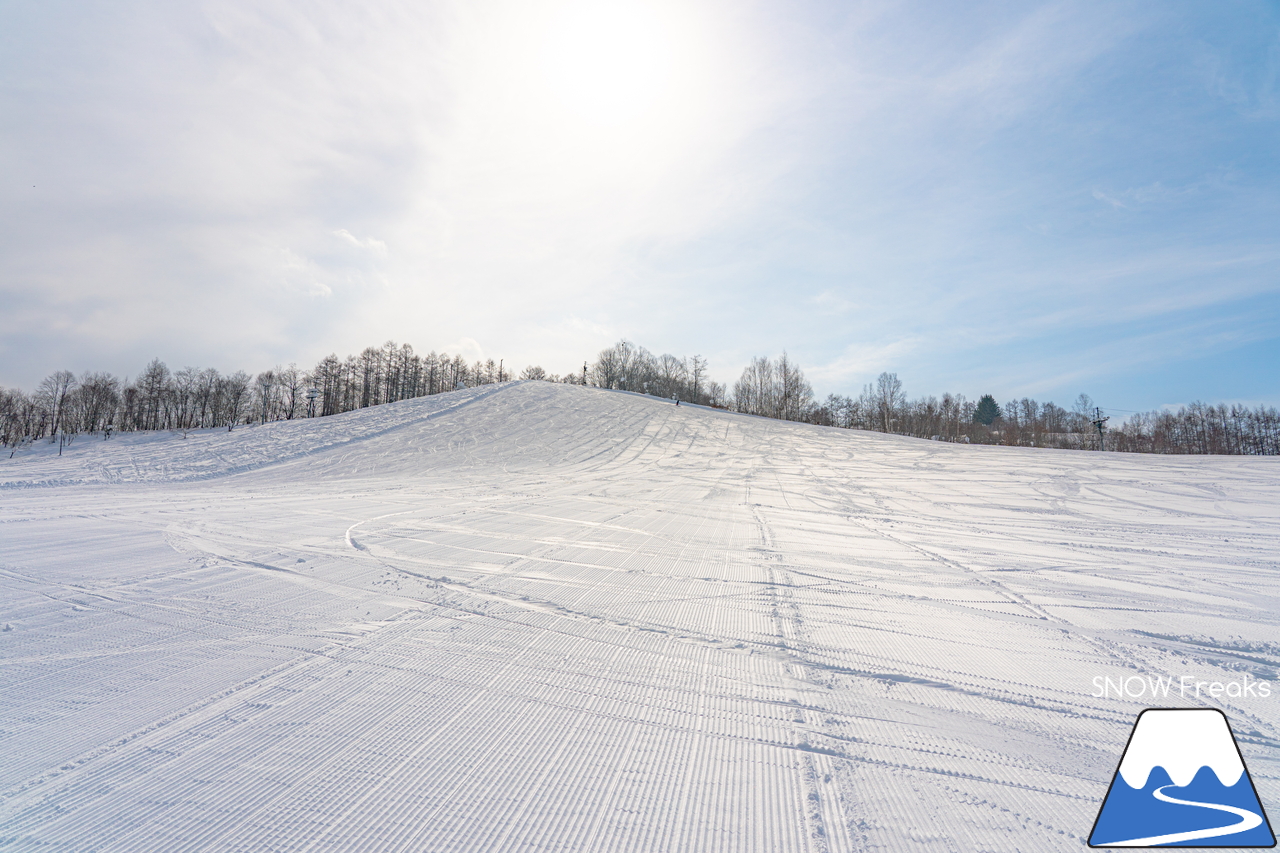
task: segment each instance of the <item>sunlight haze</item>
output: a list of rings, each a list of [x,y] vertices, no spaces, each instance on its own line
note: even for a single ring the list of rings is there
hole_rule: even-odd
[[[1261,1],[1214,8],[1192,3],[1035,4],[627,2],[386,2],[360,7],[322,2],[221,0],[164,6],[128,1],[8,5],[0,13],[0,138],[6,185],[0,205],[0,386],[30,388],[55,369],[136,375],[149,360],[253,372],[394,341],[563,374],[624,337],[657,352],[708,357],[712,375],[731,384],[753,356],[791,354],[822,394],[854,393],[884,370],[898,373],[911,396],[954,392],[1070,402],[1080,391],[1122,411],[1195,401],[1273,403],[1280,399],[1280,247],[1277,243],[1280,12]]]

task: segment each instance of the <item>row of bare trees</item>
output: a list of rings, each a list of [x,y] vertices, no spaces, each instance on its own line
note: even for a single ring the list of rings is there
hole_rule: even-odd
[[[13,444],[25,438],[37,438],[62,432],[76,433],[96,431],[113,426],[121,400],[121,382],[110,374],[89,372],[78,378],[70,371],[58,371],[43,379],[33,394],[0,388],[0,444]]]
[[[1280,413],[1274,407],[1216,406],[1195,402],[1174,412],[1156,411],[1132,415],[1117,429],[1108,433],[1106,440],[1107,449],[1136,452],[1190,454],[1280,455]]]
[[[785,352],[778,358],[754,357],[731,390],[709,377],[706,358],[657,355],[625,339],[600,352],[593,364],[559,377],[533,365],[519,373],[521,379],[586,384],[696,403],[772,418],[967,443],[1188,454],[1280,455],[1280,416],[1275,408],[1193,404],[1176,410],[1136,414],[1099,434],[1092,401],[1082,393],[1071,409],[1024,398],[999,405],[989,394],[974,402],[961,395],[907,399],[897,374],[885,372],[856,397],[833,394],[818,403],[802,370]],[[501,359],[469,362],[461,356],[432,352],[420,356],[410,345],[388,342],[342,359],[330,354],[308,371],[291,364],[252,376],[242,371],[224,375],[211,368],[186,368],[173,372],[156,358],[132,382],[101,372],[51,374],[31,393],[0,388],[0,442],[8,446],[45,437],[98,432],[228,427],[251,422],[321,416],[513,378]]]
[[[981,401],[970,401],[962,394],[947,394],[908,400],[897,374],[881,373],[875,383],[867,385],[857,398],[831,395],[813,410],[811,420],[817,423],[955,442],[1011,445],[1018,446],[1084,448],[1089,446],[1092,404],[1087,395],[1082,395],[1071,412],[1051,402],[1042,404],[1027,398],[1008,402],[1002,407],[986,394]]]
[[[801,369],[784,352],[776,361],[766,357],[755,357],[745,369],[733,389],[734,408],[740,412],[791,421],[810,420],[813,409],[813,392]]]
[[[327,415],[473,385],[500,382],[512,378],[502,361],[485,360],[468,363],[464,357],[433,352],[419,356],[410,345],[391,342],[342,359],[330,354],[309,371],[292,364],[259,373],[256,377],[242,371],[224,375],[212,368],[185,368],[172,372],[164,362],[156,358],[132,381],[104,373],[88,372],[79,377],[68,371],[57,371],[42,381],[33,393],[0,388],[0,443],[12,445],[60,435],[68,437],[86,433],[149,430],[185,430]],[[550,378],[537,367],[538,378]]]
[[[67,436],[99,432],[194,428],[231,425],[252,419],[258,400],[251,377],[243,371],[224,376],[212,369],[187,368],[174,373],[159,359],[153,360],[133,382],[124,381],[108,373],[88,372],[78,378],[70,371],[58,371],[43,380],[32,395],[16,390],[0,389],[0,442],[7,445],[60,435]]]
[[[678,357],[668,354],[656,357],[642,346],[623,340],[599,353],[596,360],[587,373],[588,382],[598,387],[642,393],[665,398],[673,398],[705,405],[725,407],[727,403],[725,386],[710,379],[707,372],[707,361],[702,356]]]
[[[323,416],[410,398],[432,395],[466,386],[501,382],[513,378],[502,361],[490,359],[469,364],[463,356],[432,352],[422,356],[416,353],[411,345],[388,341],[381,347],[370,347],[341,361],[335,354],[323,358],[306,377],[306,385],[319,391],[316,415]],[[287,392],[287,383],[281,392]]]
[[[1081,394],[1070,411],[1051,402],[1043,403],[1027,398],[1010,401],[1001,407],[987,394],[977,401],[969,400],[962,394],[944,393],[941,398],[930,396],[912,400],[905,395],[902,383],[895,373],[881,373],[875,383],[866,385],[858,397],[831,395],[813,409],[809,419],[816,423],[954,442],[1079,449],[1096,449],[1097,436],[1093,422],[1093,403],[1087,395]]]
[[[1196,402],[1173,411],[1157,411],[1133,414],[1121,423],[1108,422],[1100,433],[1096,425],[1097,409],[1087,394],[1080,394],[1069,411],[1054,403],[1022,398],[998,405],[985,394],[983,400],[972,401],[959,394],[908,400],[895,373],[883,373],[856,398],[834,395],[813,406],[806,419],[815,423],[957,442],[1055,448],[1181,454],[1280,455],[1280,413],[1274,407],[1214,406]],[[986,400],[993,410],[984,415]]]

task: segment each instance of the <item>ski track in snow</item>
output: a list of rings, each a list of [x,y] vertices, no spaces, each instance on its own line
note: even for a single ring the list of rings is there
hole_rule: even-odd
[[[1205,680],[1271,679],[1272,698],[1223,699],[1263,803],[1280,801],[1280,459],[1139,456],[963,446],[777,422],[594,389],[532,382],[467,390],[328,418],[222,431],[78,438],[62,457],[40,444],[0,464],[0,850],[539,851],[1045,851],[1082,849],[1136,713],[1149,705],[1200,705],[1196,700],[1093,698],[1093,677],[1186,674]]]

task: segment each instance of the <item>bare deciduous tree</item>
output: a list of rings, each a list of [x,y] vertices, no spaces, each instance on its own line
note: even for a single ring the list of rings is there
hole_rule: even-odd
[[[892,424],[905,399],[903,393],[901,382],[895,373],[882,372],[877,379],[875,394],[877,408],[884,432],[893,432]]]
[[[65,409],[68,397],[77,384],[75,375],[69,371],[59,370],[42,380],[37,388],[35,397],[38,403],[47,409],[51,423],[51,434],[55,434],[65,429]]]
[[[239,371],[221,379],[218,388],[224,422],[230,431],[245,412],[246,405],[250,400],[250,375],[243,371]]]

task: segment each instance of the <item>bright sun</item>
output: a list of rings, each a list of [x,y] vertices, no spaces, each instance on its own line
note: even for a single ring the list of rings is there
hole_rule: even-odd
[[[551,21],[543,45],[543,68],[548,88],[563,108],[600,124],[614,124],[640,118],[674,95],[683,59],[677,32],[651,8],[613,3],[573,6]]]

